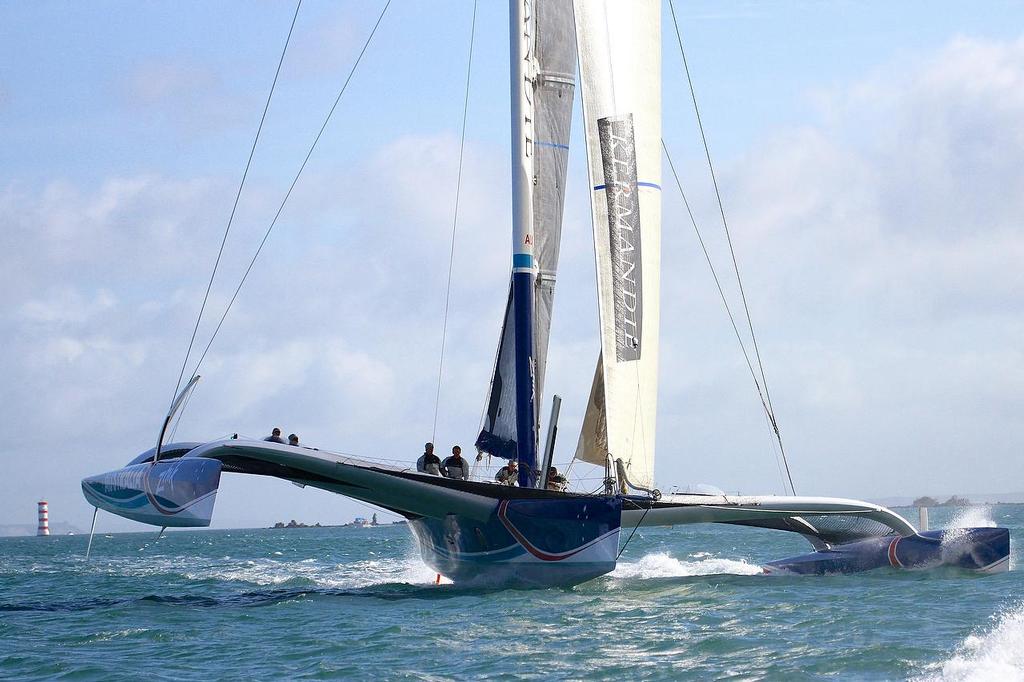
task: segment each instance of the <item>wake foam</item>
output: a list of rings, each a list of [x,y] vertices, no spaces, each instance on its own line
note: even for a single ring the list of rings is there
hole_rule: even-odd
[[[418,557],[401,560],[365,560],[344,564],[329,564],[312,559],[296,562],[286,562],[270,560],[246,561],[234,566],[209,567],[204,570],[195,570],[185,575],[191,580],[211,579],[243,582],[263,586],[303,583],[310,584],[318,588],[349,589],[396,583],[418,585],[433,583],[437,576]]]
[[[620,562],[610,576],[614,578],[637,578],[641,579],[697,576],[710,575],[754,575],[763,573],[762,567],[742,560],[725,559],[713,556],[706,552],[701,552],[685,560],[679,560],[666,553],[647,554],[634,563]]]
[[[953,656],[945,661],[927,667],[932,669],[916,680],[920,682],[945,681],[967,682],[997,680],[1024,680],[1024,602],[999,615],[995,625],[989,631],[968,636],[958,646]]]
[[[970,507],[964,508],[957,512],[949,522],[946,527],[949,529],[966,528],[991,527],[998,526],[992,517],[991,508],[986,506],[980,506],[978,507]]]
[[[992,516],[990,507],[968,507],[959,510],[949,521],[943,529],[942,535],[944,542],[955,543],[966,538],[971,528],[993,528],[997,526]]]
[[[205,582],[212,581],[247,584],[258,587],[277,587],[335,589],[356,589],[388,584],[426,585],[435,583],[436,573],[424,564],[417,554],[411,554],[404,558],[386,559],[370,559],[341,563],[312,558],[297,560],[283,560],[275,556],[251,559],[235,559],[231,557],[209,558],[181,556],[148,557],[144,559],[113,559],[80,565],[79,570],[92,573],[142,578],[177,578],[192,582]]]
[[[300,586],[306,584],[328,589],[357,589],[390,584],[422,586],[435,584],[438,575],[416,555],[411,555],[403,560],[364,560],[346,564],[331,564],[311,559],[296,562],[267,559],[250,560],[228,565],[221,563],[189,567],[184,576],[191,580],[216,580],[242,582],[260,586]],[[683,560],[677,559],[666,553],[655,553],[644,556],[635,562],[620,562],[609,577],[623,579],[669,578],[714,575],[754,575],[763,573],[761,566],[741,560],[721,558],[706,552],[699,552]],[[441,584],[452,584],[449,579],[442,577]]]

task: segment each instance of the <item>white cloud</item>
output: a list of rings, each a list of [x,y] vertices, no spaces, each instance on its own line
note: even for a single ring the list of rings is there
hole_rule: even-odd
[[[103,311],[116,307],[117,300],[110,291],[102,289],[96,292],[92,300],[85,300],[77,290],[65,288],[50,291],[46,299],[32,299],[25,302],[20,309],[21,317],[29,322],[51,325],[58,325],[84,321]]]
[[[198,134],[226,133],[236,124],[246,122],[254,105],[242,104],[248,95],[235,91],[240,85],[236,82],[227,82],[216,69],[189,57],[168,57],[150,59],[130,64],[121,75],[115,91],[132,114],[161,126],[162,131],[172,131],[189,140]]]
[[[141,106],[161,108],[185,100],[193,99],[221,86],[220,78],[211,70],[197,63],[180,60],[150,60],[136,65],[126,76],[124,81],[125,93],[131,103]]]

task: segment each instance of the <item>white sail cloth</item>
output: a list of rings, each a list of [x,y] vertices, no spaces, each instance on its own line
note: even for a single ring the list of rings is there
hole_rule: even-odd
[[[592,189],[592,211],[597,267],[601,337],[601,353],[577,448],[577,459],[603,465],[608,454],[624,463],[629,481],[645,488],[653,485],[658,378],[660,283],[661,179],[660,145],[661,133],[661,50],[660,3],[655,0],[575,0],[574,5],[589,172]]]

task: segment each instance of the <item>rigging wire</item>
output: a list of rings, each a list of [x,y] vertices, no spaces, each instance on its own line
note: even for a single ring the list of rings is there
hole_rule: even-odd
[[[781,485],[782,495],[786,495],[786,487],[787,483],[785,474],[782,467],[782,458],[776,441],[773,437],[770,418],[764,413],[765,420],[768,427],[768,433],[767,435],[769,447],[771,449],[780,479]]]
[[[474,0],[470,34],[468,62],[466,71],[464,103],[462,121],[455,201],[451,233],[451,240],[446,289],[437,385],[435,397],[435,405],[432,429],[431,441],[436,440],[436,428],[439,410],[439,404],[442,382],[447,328],[449,312],[451,285],[460,201],[464,154],[471,81],[471,74],[478,0]]]
[[[640,519],[634,527],[628,538],[619,551],[616,557],[616,563],[628,546],[640,525],[641,525],[649,511],[654,505],[654,500],[652,499],[642,514]],[[639,506],[634,503],[633,504],[639,508]]]
[[[732,242],[724,207],[699,109],[692,78],[689,69],[674,6],[674,0],[668,0],[678,44],[705,153],[727,241],[753,347],[764,390],[767,407],[767,414],[780,448],[791,490],[796,494],[787,458],[776,419],[758,346],[747,299],[743,285],[734,248]]]
[[[242,276],[211,337],[193,371],[193,375],[197,372],[211,347],[225,320],[264,246],[269,238],[288,200],[349,85],[359,65],[382,21],[392,1],[387,0],[344,82],[342,87],[292,181],[261,241]]]
[[[266,118],[284,60],[301,6],[302,0],[298,0],[295,10],[277,66],[273,80],[249,154],[241,180],[239,184],[210,277],[202,301],[201,307],[196,320],[171,400],[172,404],[177,395],[190,357],[201,321],[204,314],[215,277],[218,270],[227,240],[254,155]]]
[[[771,431],[771,420],[768,415],[770,410],[751,359],[720,279],[711,257],[683,188],[670,153],[663,139],[662,148],[669,165],[675,184],[683,202],[706,261],[711,273],[736,338],[753,381]],[[775,441],[771,440],[773,452],[777,457]],[[785,476],[783,476],[783,485],[785,488]]]

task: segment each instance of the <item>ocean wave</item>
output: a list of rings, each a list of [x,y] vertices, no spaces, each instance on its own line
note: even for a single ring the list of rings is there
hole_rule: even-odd
[[[754,575],[763,573],[762,567],[745,561],[716,557],[706,552],[701,552],[687,560],[680,560],[666,553],[654,553],[643,556],[636,562],[620,562],[610,576],[614,578],[637,578],[641,579],[697,576],[710,575]]]
[[[419,585],[434,584],[437,574],[424,564],[418,555],[410,555],[402,559],[366,559],[342,563],[312,558],[295,560],[281,559],[276,556],[245,559],[226,556],[218,558],[179,556],[154,556],[128,559],[116,558],[91,563],[75,562],[74,569],[87,574],[147,579],[178,580],[197,583],[212,582],[241,583],[259,587],[304,587],[334,589],[364,588],[380,584],[402,584]],[[51,568],[59,573],[60,566]]]
[[[997,615],[995,625],[987,631],[969,635],[960,643],[951,657],[944,661],[927,666],[927,671],[921,676],[915,678],[916,682],[969,682],[995,680],[1024,680],[1024,603],[1020,603]]]
[[[239,564],[227,566],[221,565],[197,567],[184,573],[189,580],[217,580],[249,583],[261,586],[307,584],[319,588],[361,588],[386,584],[427,584],[435,581],[437,575],[418,559],[408,558],[400,561],[382,560],[365,560],[342,564],[327,563],[307,560],[296,562],[267,559],[246,561]]]

